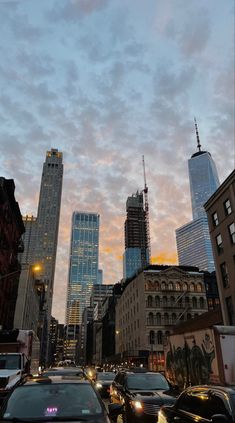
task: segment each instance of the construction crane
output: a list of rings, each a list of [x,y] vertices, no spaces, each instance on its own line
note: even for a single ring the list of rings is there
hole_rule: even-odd
[[[144,156],[143,154],[142,159],[143,168],[144,180],[144,188],[142,192],[144,193],[144,203],[145,213],[146,225],[147,241],[147,245],[149,257],[149,264],[151,264],[151,255],[150,236],[149,217],[149,213],[148,194],[148,188],[146,180],[145,161]]]

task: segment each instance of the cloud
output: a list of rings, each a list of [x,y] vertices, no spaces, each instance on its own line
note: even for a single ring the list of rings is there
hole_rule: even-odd
[[[52,21],[63,20],[69,22],[74,22],[90,15],[105,8],[108,4],[108,0],[66,0],[62,6],[61,5],[62,1],[59,6],[57,0],[54,4],[54,7],[47,13],[47,17]]]

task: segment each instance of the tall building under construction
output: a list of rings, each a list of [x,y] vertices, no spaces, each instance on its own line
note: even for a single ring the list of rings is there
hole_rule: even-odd
[[[150,263],[150,243],[149,238],[148,215],[147,201],[145,199],[144,193],[147,193],[147,187],[144,191],[138,192],[127,198],[126,207],[125,236],[125,251],[123,257],[123,275],[125,279],[133,276],[140,270],[145,268]]]

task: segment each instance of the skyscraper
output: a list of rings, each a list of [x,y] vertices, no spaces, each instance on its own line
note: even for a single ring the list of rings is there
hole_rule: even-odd
[[[50,320],[51,314],[54,279],[58,235],[60,211],[62,189],[63,167],[62,161],[63,157],[61,152],[56,149],[52,149],[46,153],[46,161],[44,162],[41,183],[40,193],[38,206],[36,235],[35,246],[35,259],[43,264],[43,276],[47,283],[46,302],[48,319]]]
[[[197,124],[195,119],[195,125],[198,151],[192,155],[188,162],[189,178],[190,183],[191,201],[193,220],[186,224],[176,230],[176,239],[179,264],[182,265],[197,266],[201,270],[212,272],[215,269],[207,219],[206,213],[204,209],[204,204],[219,186],[219,181],[216,166],[209,152],[201,150],[201,146],[199,136]]]
[[[82,316],[84,308],[90,306],[90,298],[93,285],[98,283],[98,269],[99,247],[99,221],[100,219],[98,214],[85,212],[77,212],[75,211],[72,216],[71,244],[70,249],[70,258],[68,284],[67,298],[66,321],[66,325],[76,325],[82,323]]]
[[[143,192],[137,192],[137,193],[127,198],[126,206],[126,210],[127,214],[125,224],[125,251],[123,257],[123,274],[125,279],[130,277],[134,275],[137,271],[146,267],[149,263],[149,249],[148,224],[146,214],[146,208],[144,208],[144,199]]]

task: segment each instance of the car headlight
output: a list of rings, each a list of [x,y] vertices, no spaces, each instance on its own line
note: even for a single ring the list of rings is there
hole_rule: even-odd
[[[97,387],[95,388],[102,388],[102,384],[98,382],[97,382],[95,386]]]
[[[132,401],[132,405],[135,409],[137,411],[141,411],[143,410],[143,406],[141,402],[139,401]]]

